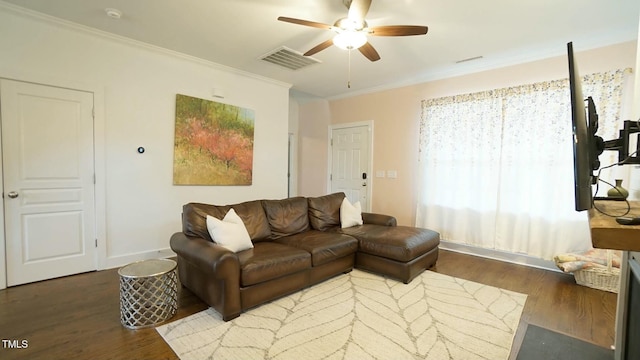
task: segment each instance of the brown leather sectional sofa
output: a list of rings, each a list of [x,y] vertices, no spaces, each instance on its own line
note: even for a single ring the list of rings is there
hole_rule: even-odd
[[[368,213],[362,213],[364,225],[341,229],[340,224],[340,206],[345,196],[343,192],[312,198],[297,197],[279,200],[258,200],[223,206],[194,203],[183,205],[183,231],[174,234],[170,241],[171,247],[177,254],[179,277],[183,285],[220,313],[225,321],[238,317],[242,311],[317,283],[339,274],[349,272],[355,267],[393,277],[408,283],[421,272],[435,264],[438,256],[439,234],[430,230],[396,225],[396,219],[390,216]],[[221,220],[232,207],[246,227],[254,247],[235,253],[213,242],[207,229],[206,218],[208,214]]]

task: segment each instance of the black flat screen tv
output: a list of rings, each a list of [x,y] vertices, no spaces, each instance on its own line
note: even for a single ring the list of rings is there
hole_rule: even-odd
[[[581,80],[574,56],[573,51],[573,46],[570,41],[567,45],[568,56],[573,134],[574,185],[575,191],[575,211],[582,211],[590,209],[593,202],[592,185],[594,181],[593,171],[598,169],[600,165],[598,158],[598,142],[603,140],[595,135],[598,128],[598,117],[593,99],[589,97],[585,99],[582,91]]]

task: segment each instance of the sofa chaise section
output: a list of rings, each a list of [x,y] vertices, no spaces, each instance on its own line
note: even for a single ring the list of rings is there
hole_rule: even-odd
[[[438,248],[440,241],[439,233],[426,229],[403,226],[383,226],[371,224],[365,224],[358,227],[353,227],[339,230],[343,233],[350,235],[358,239],[359,247],[356,257],[355,267],[372,272],[386,275],[400,280],[407,284],[423,271],[435,265],[438,257]]]

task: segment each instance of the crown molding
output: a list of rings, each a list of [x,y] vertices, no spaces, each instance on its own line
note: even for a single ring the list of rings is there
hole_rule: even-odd
[[[5,11],[22,17],[90,35],[136,48],[188,61],[214,69],[269,83],[290,89],[292,84],[244,71],[231,67],[193,56],[122,36],[118,35],[66,20],[8,3],[0,0],[0,11]]]

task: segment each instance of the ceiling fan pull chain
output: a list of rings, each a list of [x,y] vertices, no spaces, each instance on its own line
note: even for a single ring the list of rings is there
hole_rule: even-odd
[[[351,70],[351,50],[353,49],[348,49],[348,84],[348,88],[351,88],[350,82]]]

